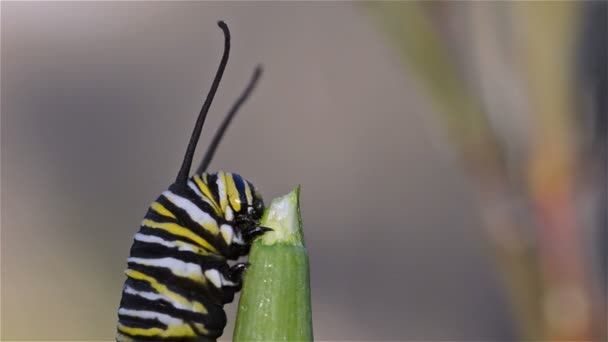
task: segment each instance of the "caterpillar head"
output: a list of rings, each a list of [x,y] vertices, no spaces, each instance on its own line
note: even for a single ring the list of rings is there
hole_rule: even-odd
[[[235,218],[227,217],[228,220],[251,222],[256,222],[261,219],[264,209],[264,205],[262,197],[259,191],[254,187],[252,183],[246,180],[239,175],[234,173],[225,173],[220,171],[217,175],[218,179],[223,179],[223,183],[226,196],[226,200],[223,208],[225,213],[232,211]]]

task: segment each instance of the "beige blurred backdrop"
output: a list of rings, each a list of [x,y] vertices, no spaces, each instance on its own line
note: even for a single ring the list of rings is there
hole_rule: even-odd
[[[515,338],[502,291],[483,237],[470,185],[456,161],[438,147],[446,142],[432,130],[433,108],[394,54],[388,42],[356,3],[279,2],[166,2],[85,3],[2,2],[1,229],[2,340],[112,340],[129,247],[149,203],[175,179],[193,124],[222,52],[222,36],[215,21],[225,19],[234,35],[231,59],[209,117],[198,150],[200,156],[220,120],[246,84],[256,63],[263,63],[265,70],[260,86],[228,132],[210,168],[241,173],[261,190],[267,201],[301,184],[304,227],[311,260],[314,331],[316,340],[502,340]],[[229,339],[233,330],[235,303],[227,307],[229,322],[223,339]]]

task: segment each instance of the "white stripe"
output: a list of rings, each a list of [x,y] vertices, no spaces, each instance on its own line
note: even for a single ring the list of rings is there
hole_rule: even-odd
[[[156,243],[171,248],[176,248],[180,251],[198,252],[196,248],[191,247],[187,244],[183,245],[178,245],[173,242],[168,241],[156,236],[148,235],[140,233],[135,233],[134,239],[138,241],[150,243]]]
[[[222,224],[220,228],[220,231],[223,238],[227,245],[230,245],[233,241],[234,236],[233,232],[234,232],[233,228],[229,225],[225,224]]]
[[[205,271],[205,275],[208,280],[217,288],[221,288],[222,287],[222,283],[220,273],[215,269],[210,269]]]
[[[175,308],[184,310],[193,311],[192,307],[186,306],[176,301],[175,301],[168,297],[160,294],[149,292],[138,291],[132,288],[127,286],[124,291],[125,293],[135,295],[152,301],[162,299],[172,304]]]
[[[224,204],[228,202],[224,185],[224,183],[226,175],[222,172],[218,172],[217,175],[216,183],[218,188],[218,196],[220,203],[220,205]],[[230,207],[227,204],[226,207]],[[224,209],[226,208],[221,208]]]
[[[189,216],[193,221],[206,228],[210,225],[217,227],[217,222],[207,213],[202,210],[197,206],[189,200],[183,197],[179,196],[175,194],[170,191],[166,191],[162,194],[170,201],[177,206],[186,211]]]
[[[172,248],[177,248],[178,246],[157,236],[148,235],[140,233],[136,233],[134,237],[134,240],[144,242],[161,244],[161,245]]]
[[[187,277],[202,278],[203,276],[202,270],[200,265],[192,263],[188,263],[181,260],[169,257],[162,258],[156,259],[152,259],[133,257],[129,257],[127,261],[143,265],[150,266],[162,267],[170,269],[172,273],[178,276],[183,277]]]
[[[169,315],[156,312],[152,311],[139,310],[135,310],[120,308],[118,312],[119,314],[129,316],[142,318],[147,319],[157,319],[161,322],[168,325],[176,325],[183,324],[183,319],[175,318]]]
[[[234,216],[232,208],[229,206],[227,206],[224,211],[225,211],[225,219],[228,221],[232,221],[234,218]]]

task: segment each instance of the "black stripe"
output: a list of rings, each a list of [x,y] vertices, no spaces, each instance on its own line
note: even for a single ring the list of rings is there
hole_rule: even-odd
[[[151,300],[135,295],[127,293],[124,293],[121,308],[135,310],[141,310],[152,311],[168,315],[175,318],[204,324],[206,319],[205,315],[201,313],[197,313],[176,308],[168,301],[163,299]]]
[[[149,318],[149,319],[144,318],[125,315],[119,313],[118,318],[119,316],[119,322],[123,325],[130,327],[137,328],[141,328],[145,329],[154,328],[166,329],[168,326],[156,319]],[[126,309],[128,307],[120,307]]]
[[[144,219],[148,219],[161,223],[175,223],[179,224],[178,219],[165,216],[158,213],[152,209],[150,208],[148,212],[146,214],[144,218]],[[175,213],[171,213],[174,215],[175,217]],[[160,199],[159,197],[156,202]],[[161,205],[162,203],[159,202]]]
[[[208,187],[213,197],[217,199],[217,203],[219,204],[219,192],[217,184],[217,173],[210,173],[212,174],[207,174],[207,180],[206,184]]]
[[[137,279],[129,278],[129,276],[125,282],[125,288],[128,286],[132,288],[137,291],[147,292],[151,292],[156,293],[156,292],[147,281]],[[124,294],[124,289],[123,292]]]
[[[226,262],[224,257],[215,254],[211,254],[207,256],[203,256],[190,251],[181,251],[176,248],[168,247],[157,243],[138,241],[140,240],[134,240],[130,254],[132,257],[147,258],[160,258],[171,257],[186,262],[201,265],[203,271],[207,269],[220,267]]]
[[[172,291],[181,295],[189,300],[196,300],[206,305],[209,303],[222,304],[222,293],[221,289],[216,288],[213,284],[208,281],[203,285],[190,279],[181,277],[174,274],[167,268],[143,265],[130,262],[128,264],[128,268],[145,274],[154,278]]]

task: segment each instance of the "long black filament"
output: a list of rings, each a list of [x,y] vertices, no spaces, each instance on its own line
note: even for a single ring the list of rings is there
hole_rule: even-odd
[[[214,155],[221,140],[232,120],[236,115],[241,106],[243,105],[250,96],[256,85],[262,73],[262,65],[257,65],[251,79],[246,88],[234,104],[216,132],[216,133],[203,159],[196,172],[197,174],[201,174],[206,171]]]
[[[230,32],[227,26],[223,21],[219,21],[218,25],[223,31],[225,39],[223,55],[219,66],[208,94],[205,100],[198,117],[192,134],[186,151],[182,165],[176,178],[175,184],[185,186],[189,175],[196,146],[200,137],[205,120],[218,87],[228,61],[230,46]]]

